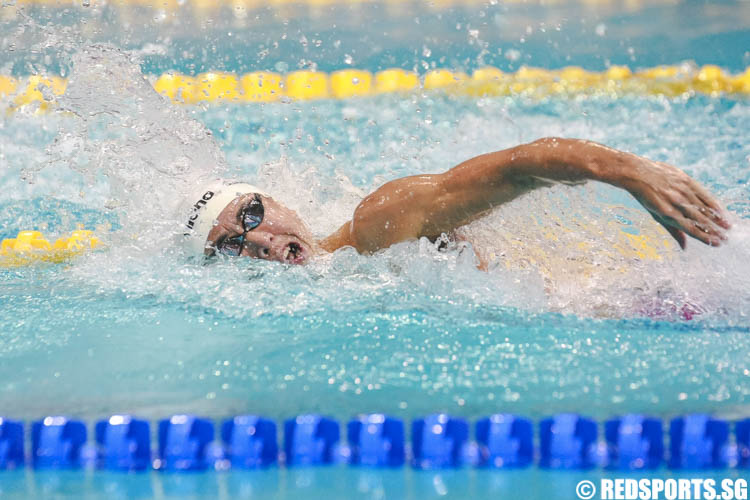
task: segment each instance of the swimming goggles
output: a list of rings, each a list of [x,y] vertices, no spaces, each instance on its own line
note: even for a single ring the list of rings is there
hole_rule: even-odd
[[[217,248],[219,253],[230,256],[240,256],[244,244],[246,234],[256,228],[262,223],[264,216],[264,207],[260,195],[256,193],[253,198],[241,211],[241,218],[244,231],[241,235],[226,239],[221,242]]]

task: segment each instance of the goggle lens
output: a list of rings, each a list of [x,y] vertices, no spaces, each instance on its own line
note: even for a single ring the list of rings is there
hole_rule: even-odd
[[[262,222],[264,215],[264,207],[260,199],[259,195],[256,194],[254,199],[250,203],[243,211],[242,218],[244,228],[246,232],[257,228]]]

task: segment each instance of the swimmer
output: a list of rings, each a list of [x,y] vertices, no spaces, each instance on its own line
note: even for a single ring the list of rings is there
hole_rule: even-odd
[[[684,250],[688,235],[710,246],[718,246],[727,239],[726,232],[730,227],[723,208],[703,186],[676,167],[610,148],[590,141],[559,138],[545,138],[530,143],[473,158],[443,173],[405,177],[388,182],[363,199],[354,212],[352,218],[330,235],[318,241],[298,215],[262,190],[249,184],[217,181],[200,189],[183,210],[185,217],[184,239],[191,253],[209,257],[217,254],[248,257],[301,265],[316,255],[351,246],[362,254],[370,254],[400,242],[426,237],[433,241],[443,234],[448,234],[529,191],[557,183],[579,184],[589,180],[604,182],[628,191],[677,242]]]

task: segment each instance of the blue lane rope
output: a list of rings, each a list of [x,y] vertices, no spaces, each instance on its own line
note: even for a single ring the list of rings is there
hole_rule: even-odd
[[[213,421],[191,415],[176,415],[158,422],[158,448],[152,452],[150,422],[127,415],[114,415],[95,424],[94,443],[89,443],[86,422],[59,416],[50,416],[32,423],[30,453],[25,455],[24,422],[0,418],[0,469],[14,469],[28,464],[37,469],[72,469],[87,467],[109,470],[142,471],[153,469],[176,472],[234,468],[251,469],[283,465],[289,467],[346,463],[355,466],[399,468],[407,463],[418,469],[454,468],[467,466],[498,469],[527,467],[536,464],[541,468],[582,470],[600,467],[616,470],[654,469],[664,465],[679,470],[724,469],[728,467],[750,470],[750,417],[733,423],[703,414],[692,414],[671,419],[668,426],[669,448],[664,447],[665,436],[663,421],[635,414],[611,419],[603,423],[604,441],[599,440],[599,423],[577,414],[565,413],[543,419],[538,424],[538,447],[534,447],[534,426],[529,419],[509,414],[495,414],[475,422],[472,442],[469,421],[444,414],[433,414],[411,422],[411,446],[406,445],[404,421],[381,414],[360,415],[348,422],[345,430],[346,444],[342,444],[339,421],[319,415],[301,415],[283,422],[283,450],[277,444],[277,426],[274,421],[253,415],[237,416],[222,422],[218,440]]]

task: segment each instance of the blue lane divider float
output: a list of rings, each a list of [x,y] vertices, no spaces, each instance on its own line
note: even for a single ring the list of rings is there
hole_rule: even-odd
[[[334,463],[336,459],[336,452],[340,437],[339,423],[332,419],[316,415],[302,415],[292,419],[287,420],[284,425],[285,449],[286,465],[325,465]]]
[[[0,418],[0,470],[5,469],[12,469],[24,465],[24,428],[22,422]]]
[[[79,468],[82,464],[82,449],[87,440],[87,431],[86,426],[82,421],[70,420],[62,416],[50,416],[32,423],[32,462],[36,468]]]
[[[209,420],[190,415],[175,415],[170,418],[159,421],[158,435],[159,445],[158,449],[159,459],[159,468],[168,471],[190,471],[205,470],[209,468],[210,463],[209,446],[214,440],[214,424]]]
[[[381,414],[365,414],[352,419],[346,427],[347,444],[340,443],[340,425],[336,420],[318,415],[303,415],[284,421],[282,453],[277,443],[277,426],[273,421],[254,415],[239,416],[223,421],[220,431],[221,442],[215,440],[214,421],[190,415],[178,415],[159,421],[156,459],[152,461],[150,422],[126,415],[114,415],[95,424],[95,446],[87,445],[87,428],[84,422],[60,416],[51,416],[32,423],[30,455],[24,453],[24,426],[22,422],[0,418],[0,470],[20,467],[27,463],[38,469],[80,468],[92,465],[99,469],[130,471],[154,469],[179,472],[229,468],[260,468],[282,463],[289,467],[347,462],[353,466],[400,467],[409,461],[417,469],[433,469],[472,466],[492,468],[526,467],[536,463],[543,468],[584,469],[600,466],[622,470],[654,469],[665,464],[674,469],[721,469],[731,466],[750,469],[750,418],[735,422],[733,443],[730,423],[701,413],[673,418],[666,436],[660,419],[637,415],[627,415],[606,421],[603,426],[604,442],[599,442],[599,425],[591,419],[574,414],[561,414],[541,420],[538,425],[538,448],[534,448],[534,426],[530,420],[510,414],[497,414],[478,420],[474,428],[475,442],[471,442],[468,421],[445,414],[435,414],[413,420],[411,427],[411,449],[406,445],[404,421]],[[665,437],[669,438],[669,446],[665,448]]]
[[[573,414],[559,414],[552,418],[545,419],[540,422],[540,466],[547,468],[570,469],[588,469],[597,465],[596,454],[596,447],[598,435],[597,424],[593,420]]]
[[[653,469],[661,466],[664,452],[662,422],[658,419],[645,417],[641,415],[633,414],[610,420],[605,423],[605,437],[607,444],[608,466],[614,469],[632,470]]]
[[[97,445],[97,468],[115,470],[132,471],[144,470],[151,467],[151,452],[150,425],[148,421],[142,420],[126,415],[113,415],[108,419],[97,422],[95,428],[95,437]]]
[[[242,415],[226,420],[222,425],[221,436],[225,446],[225,457],[230,463],[232,467],[247,468],[267,467],[276,462],[278,456],[277,433],[276,424],[271,420],[252,415]]]
[[[416,468],[427,469],[454,467],[459,467],[463,465],[465,451],[469,435],[469,427],[467,421],[463,419],[451,417],[445,414],[435,414],[412,421],[413,464]]]
[[[349,463],[355,465],[390,467],[401,467],[405,461],[405,436],[404,425],[401,420],[388,417],[382,414],[370,414],[368,415],[361,415],[348,423],[347,428],[347,438],[349,445]]]
[[[750,468],[750,418],[743,420],[736,423],[735,432],[736,436],[738,460],[737,467],[740,468]]]
[[[714,419],[704,414],[694,414],[683,417],[679,417],[672,420],[670,426],[670,468],[700,469],[723,468],[727,466],[727,444],[729,433],[729,424],[725,421]]]
[[[478,466],[499,468],[506,467],[525,467],[533,463],[533,426],[530,420],[508,414],[497,414],[477,421],[475,428],[476,439],[479,449]]]

